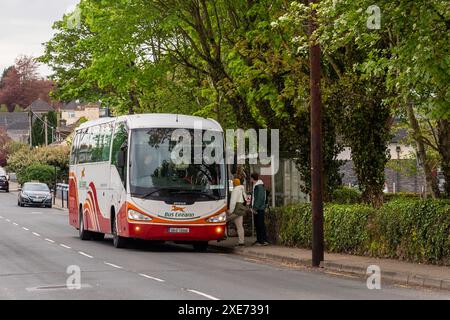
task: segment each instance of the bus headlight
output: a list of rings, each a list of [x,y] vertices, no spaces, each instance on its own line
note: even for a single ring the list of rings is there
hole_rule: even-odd
[[[129,211],[128,209],[128,218],[132,220],[143,221],[151,221],[152,219],[152,218],[148,216],[134,210],[130,209]]]
[[[227,218],[226,212],[224,212],[220,214],[212,217],[206,220],[208,221],[206,222],[215,223],[225,222]]]

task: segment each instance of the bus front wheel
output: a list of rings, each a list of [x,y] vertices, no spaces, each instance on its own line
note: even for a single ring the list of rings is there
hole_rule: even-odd
[[[126,244],[126,238],[122,237],[118,235],[117,225],[115,217],[113,219],[112,226],[113,240],[113,244],[115,248],[125,248]]]

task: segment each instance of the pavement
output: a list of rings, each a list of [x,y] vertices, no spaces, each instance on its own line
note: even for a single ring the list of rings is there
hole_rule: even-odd
[[[388,281],[401,285],[431,288],[450,291],[450,267],[425,264],[413,263],[391,259],[384,259],[344,254],[325,253],[325,260],[321,267],[328,271],[343,272],[347,274],[352,274],[363,277],[369,275],[367,270],[369,266],[379,266],[381,273],[382,281]],[[293,248],[274,245],[258,247],[252,245],[256,239],[252,238],[246,238],[246,247],[234,247],[238,240],[235,238],[230,238],[225,241],[211,244],[217,249],[227,252],[237,254],[242,256],[258,258],[286,264],[310,267],[312,264],[312,254],[311,250],[298,248]]]
[[[400,286],[393,283],[383,283],[380,290],[369,290],[366,285],[366,278],[322,269],[314,269],[274,262],[270,260],[230,253],[218,249],[215,245],[205,253],[195,252],[190,245],[158,244],[132,240],[126,249],[113,248],[111,237],[107,237],[104,241],[81,241],[76,230],[69,225],[67,210],[36,208],[21,208],[17,206],[17,192],[8,193],[0,193],[0,299],[25,299],[38,300],[59,299],[82,300],[86,299],[191,300],[268,300],[347,299],[450,299],[450,291]],[[79,275],[81,283],[78,290],[68,287]],[[251,252],[256,248],[242,248]],[[266,247],[258,249],[266,250],[275,248]],[[234,238],[227,241],[232,244]]]

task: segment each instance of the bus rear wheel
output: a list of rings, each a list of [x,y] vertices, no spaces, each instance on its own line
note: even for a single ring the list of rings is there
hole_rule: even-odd
[[[114,217],[112,221],[112,226],[113,240],[113,244],[115,248],[125,248],[126,244],[126,238],[122,237],[118,235],[117,225],[115,217]]]
[[[79,238],[84,241],[89,240],[91,240],[92,236],[91,232],[90,232],[87,230],[85,230],[84,225],[83,215],[82,212],[80,212],[79,217],[79,225],[80,223],[79,230]]]

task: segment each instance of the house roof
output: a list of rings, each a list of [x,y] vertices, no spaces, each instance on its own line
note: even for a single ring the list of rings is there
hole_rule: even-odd
[[[0,115],[0,126],[1,126],[5,127],[7,131],[16,130],[25,130],[29,129],[29,126],[28,113],[24,112],[15,112],[11,113],[7,112],[1,112]]]
[[[84,103],[77,100],[74,100],[62,106],[61,110],[66,111],[84,110],[87,107],[100,107],[100,104],[96,103]]]
[[[54,108],[47,102],[41,99],[36,99],[27,109],[27,110],[31,110],[30,109],[35,112],[43,112],[54,111]]]

